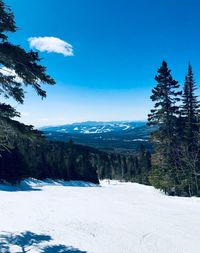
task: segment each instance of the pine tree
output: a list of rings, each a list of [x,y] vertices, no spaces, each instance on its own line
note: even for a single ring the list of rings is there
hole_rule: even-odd
[[[200,157],[199,134],[199,122],[198,118],[200,106],[197,96],[195,94],[196,86],[193,75],[191,64],[189,64],[187,74],[185,78],[184,89],[182,99],[182,105],[181,116],[182,114],[183,137],[180,143],[180,155],[181,159],[182,171],[183,176],[182,177],[185,182],[184,188],[190,196],[193,195],[200,195],[200,189],[199,191],[200,185],[199,179],[200,171]]]
[[[152,91],[151,100],[155,103],[154,108],[148,116],[149,125],[154,125],[158,126],[158,130],[152,135],[152,139],[156,142],[157,146],[156,153],[156,158],[159,162],[157,165],[157,169],[154,173],[154,180],[160,180],[159,184],[151,180],[152,184],[159,185],[159,187],[172,194],[175,190],[177,182],[176,167],[176,147],[177,143],[176,136],[176,124],[177,118],[179,114],[179,108],[176,103],[180,101],[179,95],[181,95],[181,91],[178,91],[179,86],[178,82],[174,80],[168,68],[167,64],[164,60],[161,66],[158,70],[158,74],[155,78],[157,83],[156,87]]]
[[[151,100],[156,103],[155,104],[154,108],[148,116],[149,125],[157,125],[164,130],[169,140],[171,140],[173,133],[173,125],[175,116],[178,115],[178,106],[176,106],[176,102],[180,101],[180,99],[177,95],[181,95],[181,92],[176,90],[180,86],[177,81],[175,81],[172,77],[170,73],[171,72],[168,68],[167,63],[163,61],[161,66],[158,70],[158,75],[154,79],[158,82],[157,83],[156,87],[152,90],[153,95],[152,93]]]
[[[191,148],[197,146],[198,137],[199,131],[198,118],[200,106],[196,96],[195,93],[196,87],[193,75],[191,64],[189,64],[188,68],[188,72],[185,78],[184,89],[182,103],[183,103],[182,110],[182,117],[184,118],[185,126],[185,138],[186,142]]]
[[[40,60],[38,53],[33,51],[27,52],[21,47],[19,45],[15,45],[8,41],[7,32],[15,33],[17,29],[14,18],[14,14],[10,8],[6,6],[2,0],[0,0],[0,94],[7,98],[12,97],[18,102],[23,103],[24,99],[24,90],[23,85],[27,86],[28,85],[33,87],[39,96],[44,97],[46,96],[46,92],[42,89],[41,84],[43,83],[50,84],[54,84],[55,82],[46,72],[46,68],[39,64]]]
[[[33,51],[27,52],[21,47],[19,45],[15,45],[8,41],[8,32],[15,33],[17,29],[16,24],[14,19],[14,15],[11,9],[5,5],[3,0],[0,0],[0,95],[6,98],[12,97],[14,99],[19,103],[23,103],[25,94],[24,87],[27,86],[32,86],[40,97],[46,97],[46,92],[42,89],[41,85],[45,83],[51,85],[56,82],[46,73],[46,68],[39,64],[40,60],[38,53]],[[9,140],[7,143],[7,136],[9,136],[9,132],[11,131],[15,134],[14,128],[7,127],[7,119],[19,115],[10,105],[2,104],[0,102],[0,149],[10,148]]]

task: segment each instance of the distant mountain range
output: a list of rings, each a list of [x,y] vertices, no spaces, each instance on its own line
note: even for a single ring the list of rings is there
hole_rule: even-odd
[[[76,143],[93,147],[106,151],[125,152],[135,152],[142,143],[151,151],[152,147],[149,141],[149,134],[156,129],[148,126],[145,121],[120,121],[104,122],[88,121],[86,122],[69,124],[58,126],[52,126],[40,128],[44,133],[49,140],[68,141],[71,139]]]
[[[132,130],[138,127],[146,125],[146,122],[142,121],[131,122],[123,121],[102,122],[91,121],[86,121],[88,122],[76,123],[69,124],[58,126],[54,126],[44,127],[40,129],[43,131],[50,131],[66,133],[71,133],[90,134],[111,133],[114,132],[128,131]]]

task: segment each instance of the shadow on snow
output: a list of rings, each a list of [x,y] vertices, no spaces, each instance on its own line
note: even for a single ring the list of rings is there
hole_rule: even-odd
[[[0,184],[0,191],[12,192],[25,191],[41,191],[41,189],[39,188],[35,188],[31,186],[26,185],[26,186],[23,187],[19,186],[12,185],[8,184]]]
[[[14,192],[21,191],[41,191],[43,186],[57,186],[76,187],[100,187],[100,185],[89,182],[81,181],[73,181],[55,180],[48,179],[44,180],[39,180],[31,178],[29,178],[22,181],[17,185],[5,184],[1,183],[0,186],[0,191]]]
[[[43,246],[42,243],[47,242],[45,243],[52,241],[52,237],[48,235],[42,234],[38,234],[28,231],[19,234],[9,233],[4,233],[0,234],[0,253],[11,253],[11,248],[15,248],[17,253],[24,253],[31,252],[31,249],[37,249],[37,252],[44,253],[86,253],[88,252],[84,251],[78,249],[71,246],[62,245],[62,244],[57,245],[52,244]]]

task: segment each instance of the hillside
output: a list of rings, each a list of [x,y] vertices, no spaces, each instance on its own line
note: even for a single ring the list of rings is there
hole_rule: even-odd
[[[62,181],[57,182],[51,181],[45,183],[41,181],[29,180],[22,184],[22,188],[10,187],[3,185],[0,186],[0,197],[1,201],[0,212],[0,241],[2,250],[9,246],[11,247],[13,253],[22,252],[22,246],[25,252],[36,253],[53,253],[57,252],[78,253],[175,253],[200,253],[199,237],[200,231],[200,221],[199,217],[200,203],[199,198],[168,197],[153,188],[153,187],[130,183],[122,183],[111,181],[111,185],[104,181],[101,187],[81,182],[71,182],[67,183]]]
[[[60,126],[56,126],[42,127],[41,130],[48,131],[67,133],[72,133],[91,134],[95,134],[100,133],[117,132],[131,130],[141,126],[143,126],[147,123],[144,121],[113,121],[109,122],[93,121],[88,121],[84,122],[76,123],[62,125]]]
[[[145,122],[135,122],[117,121],[115,122],[91,122],[75,123],[66,125],[50,127],[44,127],[40,129],[44,132],[45,136],[50,140],[69,141],[71,138],[75,143],[89,146],[106,151],[113,151],[127,153],[133,152],[137,151],[139,146],[142,144],[149,150],[152,151],[152,146],[149,140],[149,136],[151,132],[156,128],[147,126]]]

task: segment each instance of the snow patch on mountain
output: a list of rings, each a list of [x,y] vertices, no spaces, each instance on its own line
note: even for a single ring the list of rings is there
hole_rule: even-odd
[[[75,123],[61,126],[51,127],[45,127],[40,130],[47,131],[54,131],[64,133],[72,133],[91,134],[96,134],[112,132],[129,131],[135,129],[136,127],[143,126],[147,123],[145,122],[124,122],[118,121],[120,122],[91,122]]]

